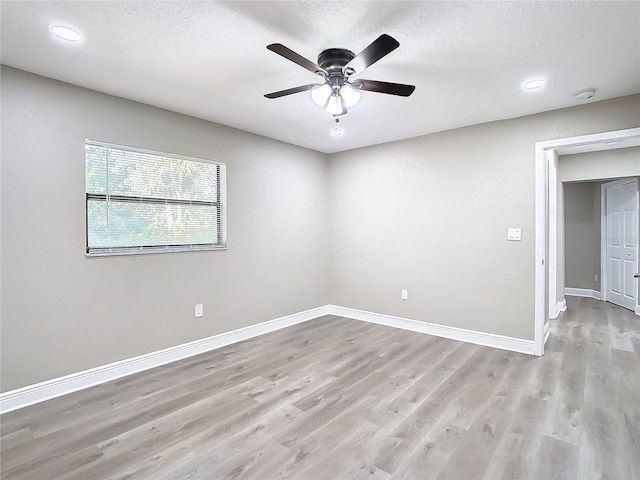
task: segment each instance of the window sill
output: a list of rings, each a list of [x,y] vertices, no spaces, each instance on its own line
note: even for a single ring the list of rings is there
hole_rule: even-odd
[[[150,247],[128,248],[117,248],[107,249],[91,252],[84,255],[88,258],[99,257],[124,256],[134,255],[157,254],[191,252],[196,252],[220,250],[227,250],[227,245],[217,246],[209,246],[187,246],[165,247]]]

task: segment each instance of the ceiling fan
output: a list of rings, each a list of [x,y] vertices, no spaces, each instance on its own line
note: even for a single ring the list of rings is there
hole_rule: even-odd
[[[415,89],[414,85],[401,84],[371,80],[359,79],[350,80],[353,76],[358,74],[400,46],[399,42],[387,34],[383,34],[357,55],[349,50],[340,48],[332,48],[324,50],[318,55],[317,65],[283,45],[278,43],[267,45],[268,49],[320,76],[324,79],[324,83],[313,83],[266,94],[265,97],[272,99],[301,92],[311,90],[312,101],[325,108],[327,112],[335,116],[346,114],[348,108],[355,106],[360,99],[360,91],[368,91],[407,97],[411,95]]]

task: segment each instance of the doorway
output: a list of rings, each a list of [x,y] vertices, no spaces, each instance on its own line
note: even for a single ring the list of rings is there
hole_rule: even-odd
[[[561,175],[561,186],[558,197],[558,214],[561,218],[558,231],[559,261],[564,263],[564,269],[558,268],[559,282],[564,285],[564,294],[569,296],[586,297],[609,302],[636,312],[638,289],[634,276],[637,271],[638,251],[638,182],[636,176],[612,180],[584,180],[575,177],[575,170],[572,181],[562,181],[566,175]],[[603,161],[610,160],[615,161],[615,156],[602,156]],[[640,149],[634,149],[634,153],[640,163]]]
[[[640,128],[628,129],[540,142],[535,144],[535,258],[534,339],[534,354],[544,355],[544,345],[549,332],[549,318],[556,316],[558,292],[562,285],[557,283],[558,260],[557,256],[558,230],[556,222],[550,223],[550,212],[557,212],[557,185],[550,182],[550,173],[557,164],[559,151],[590,152],[618,148],[633,145],[640,145]],[[554,290],[549,289],[551,279],[557,286]]]

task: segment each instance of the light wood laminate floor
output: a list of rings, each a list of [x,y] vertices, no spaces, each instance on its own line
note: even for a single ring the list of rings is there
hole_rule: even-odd
[[[568,297],[569,309],[554,322],[544,358],[538,358],[336,317],[325,317],[4,415],[1,420],[1,479],[58,480],[85,479],[216,479],[220,478],[381,479],[605,479],[635,480],[640,478],[640,316],[601,301]]]

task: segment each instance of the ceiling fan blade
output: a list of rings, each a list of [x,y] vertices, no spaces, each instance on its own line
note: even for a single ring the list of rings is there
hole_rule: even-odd
[[[352,82],[353,86],[361,90],[407,97],[413,93],[415,89],[414,85],[401,84],[371,80],[359,79]]]
[[[355,73],[359,73],[376,62],[380,59],[399,47],[399,42],[387,34],[383,34],[374,41],[348,63],[344,66],[344,71],[353,69]]]
[[[267,45],[267,49],[268,49],[299,65],[315,74],[319,72],[326,75],[328,73],[324,69],[307,59],[298,54],[287,47],[278,43]]]
[[[301,92],[310,90],[316,87],[320,87],[322,84],[307,84],[309,85],[304,85],[280,91],[270,93],[263,95],[267,98],[273,99]]]

